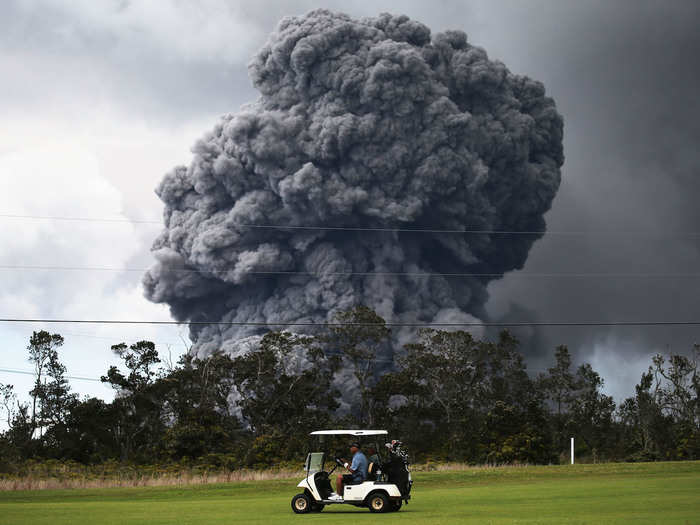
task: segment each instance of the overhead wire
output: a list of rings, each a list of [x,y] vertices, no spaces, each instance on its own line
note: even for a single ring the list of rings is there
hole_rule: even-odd
[[[550,322],[527,321],[523,322],[422,323],[388,322],[384,326],[405,327],[511,327],[526,326],[530,327],[543,326],[575,327],[600,326],[693,326],[700,325],[700,321],[638,321]],[[322,326],[326,327],[350,325],[359,326],[369,326],[362,323],[325,323],[290,321],[259,322],[245,321],[191,321],[185,322],[169,321],[120,320],[51,319],[36,319],[2,318],[0,322],[29,323],[133,324],[172,325],[215,325],[268,327],[273,326]],[[385,228],[361,228],[351,227],[236,224],[241,227],[292,230],[323,230],[434,233],[529,234],[567,234],[578,235],[613,232],[559,231],[452,230],[438,229]],[[323,275],[402,276],[427,277],[435,276],[448,277],[501,277],[503,273],[466,272],[462,273],[404,272],[319,272],[297,271],[241,271],[240,273],[254,275]],[[614,278],[695,278],[700,277],[699,273],[658,273],[546,272],[516,272],[508,275],[535,277],[591,277]],[[109,222],[143,224],[161,224],[161,221],[135,219],[51,216],[8,214],[0,214],[1,218],[54,220],[92,222]],[[145,272],[146,268],[89,267],[67,266],[58,266],[0,265],[1,269],[88,271],[108,271]],[[175,273],[212,273],[207,271],[183,268],[163,270]],[[679,235],[700,235],[696,232],[680,232]],[[627,234],[635,232],[616,232]]]
[[[124,337],[114,337],[100,336],[92,334],[83,334],[70,332],[66,332],[62,331],[61,335],[67,336],[80,337],[94,339],[105,340],[115,342],[113,341],[128,339]],[[183,341],[178,342],[170,341],[158,341],[149,339],[149,341],[157,345],[167,347],[179,345],[184,345]]]
[[[481,229],[469,227],[461,229],[420,228],[331,226],[321,225],[292,225],[236,223],[232,226],[243,228],[289,230],[326,231],[413,233],[444,234],[474,234],[497,235],[571,235],[575,236],[596,235],[616,235],[633,236],[637,235],[665,237],[673,236],[686,237],[700,237],[700,232],[691,231],[669,232],[668,230],[656,232],[642,231],[596,230],[517,230]],[[12,219],[45,220],[77,222],[143,224],[163,225],[163,220],[147,219],[80,217],[0,213],[0,218]]]
[[[248,326],[259,327],[282,326],[333,327],[349,326],[362,327],[378,327],[382,326],[393,327],[431,328],[436,327],[578,327],[609,326],[626,326],[630,327],[649,326],[700,326],[700,321],[563,321],[546,322],[534,321],[498,322],[392,322],[378,323],[346,322],[316,322],[294,321],[178,321],[136,320],[49,319],[33,318],[0,318],[0,322],[7,323],[79,324],[134,325],[178,325],[201,326],[213,325],[226,326]]]
[[[700,232],[688,232],[596,231],[464,229],[357,227],[252,224],[235,223],[234,227],[254,229],[305,231],[329,231],[442,234],[525,235],[569,235],[573,236],[600,235],[699,237]],[[334,322],[324,323],[288,321],[284,322],[193,321],[188,322],[136,320],[41,319],[0,318],[0,322],[7,323],[87,324],[190,325],[257,326],[261,327],[282,326],[335,327],[340,326],[382,326],[374,323],[342,323]],[[544,322],[531,321],[527,322],[473,322],[451,323],[422,323],[388,322],[382,325],[389,327],[437,328],[480,327],[546,327],[639,326],[699,326],[700,321],[640,321]],[[431,272],[321,272],[299,271],[239,271],[240,274],[258,275],[359,276],[464,277],[501,277],[504,273],[462,272],[451,273]],[[521,277],[566,278],[699,278],[700,273],[620,273],[586,272],[512,272],[508,275]],[[0,218],[28,220],[47,220],[73,222],[141,224],[162,225],[164,221],[142,219],[52,216],[16,214],[0,214]],[[85,266],[60,266],[0,265],[0,269],[75,271],[146,272],[148,268],[128,268]],[[213,273],[210,271],[183,268],[160,270],[172,273]],[[34,375],[34,372],[0,367],[0,372]],[[69,379],[100,382],[100,380],[83,376],[65,376]],[[107,339],[113,338],[65,333],[69,335]],[[393,362],[393,359],[374,358],[373,361]]]
[[[0,372],[36,376],[36,373],[33,371],[16,369],[6,368],[0,368]],[[67,379],[86,381],[98,382],[102,383],[101,379],[91,378],[92,377],[81,376],[65,375],[64,377]]]
[[[328,276],[393,276],[426,277],[502,277],[506,273],[486,272],[394,272],[374,271],[370,272],[348,271],[305,271],[283,270],[274,271],[250,270],[236,270],[230,267],[228,270],[244,275],[269,276],[283,275]],[[542,278],[686,278],[700,278],[700,273],[686,273],[616,272],[508,272],[508,276]],[[85,266],[24,265],[0,265],[0,269],[9,270],[67,271],[97,271],[120,272],[147,272],[149,268]],[[227,271],[227,269],[205,270],[186,268],[162,268],[158,270],[165,273],[188,274],[213,274],[217,271]]]
[[[6,368],[0,367],[0,373],[10,373],[15,374],[36,376],[35,371]],[[88,381],[93,382],[104,383],[101,379],[84,376],[65,375],[64,377],[71,380]],[[394,363],[398,362],[394,359],[384,358],[371,358],[369,359],[362,359],[364,361]],[[526,371],[539,373],[547,371],[549,369],[536,368],[538,369],[531,369],[526,367]],[[327,354],[328,357],[335,357],[333,356],[344,357],[338,354]]]
[[[7,214],[0,214],[0,218],[17,219],[46,220],[78,222],[118,223],[139,224],[158,224],[162,225],[164,221],[123,218],[108,218],[86,217],[49,216],[39,215]]]

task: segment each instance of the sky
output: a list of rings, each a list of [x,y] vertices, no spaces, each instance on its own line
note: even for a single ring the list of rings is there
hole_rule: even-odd
[[[546,219],[550,233],[536,243],[524,268],[490,285],[487,309],[492,319],[547,321],[693,321],[700,310],[699,279],[677,275],[696,272],[699,266],[700,114],[700,35],[696,29],[700,6],[697,2],[601,1],[460,2],[440,1],[356,1],[162,2],[13,0],[3,3],[0,30],[0,215],[20,215],[113,218],[121,222],[78,222],[0,217],[0,266],[83,266],[128,268],[134,271],[0,269],[0,317],[170,320],[166,306],[148,303],[139,284],[144,271],[153,261],[149,248],[159,230],[158,221],[163,208],[153,190],[166,171],[191,159],[190,146],[223,115],[258,97],[248,78],[247,63],[282,17],[324,7],[357,16],[375,16],[381,12],[404,13],[437,31],[460,29],[513,72],[542,80],[565,120],[565,156],[561,188]],[[519,328],[531,370],[546,369],[556,344],[568,344],[578,362],[589,361],[605,378],[607,391],[619,398],[629,394],[655,352],[687,352],[697,339],[697,328],[669,327],[631,328]],[[133,326],[1,324],[0,368],[27,370],[26,345],[32,330],[48,329],[62,333],[67,340],[61,353],[71,375],[98,379],[115,360],[109,347],[121,341],[154,340],[163,356],[175,358],[189,346],[185,329],[177,326]],[[529,277],[522,274],[554,272],[635,274],[654,273],[664,277]],[[78,393],[109,398],[111,392],[99,382],[76,380],[71,384]],[[18,391],[29,390],[32,376],[0,372],[0,382],[15,384]]]

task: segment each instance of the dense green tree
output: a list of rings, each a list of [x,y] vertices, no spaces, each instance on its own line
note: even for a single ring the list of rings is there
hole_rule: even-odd
[[[64,339],[60,334],[51,334],[44,330],[37,332],[33,332],[28,345],[29,361],[34,366],[35,380],[34,387],[30,392],[31,400],[31,424],[29,428],[29,439],[33,438],[35,433],[41,426],[42,414],[48,416],[50,420],[61,417],[64,413],[53,415],[51,409],[59,407],[49,406],[56,402],[62,403],[53,397],[68,393],[64,391],[67,385],[63,378],[65,370],[59,361],[57,349],[63,345]]]
[[[124,364],[111,367],[102,379],[117,391],[112,403],[95,398],[79,400],[71,391],[58,353],[64,338],[44,331],[33,333],[27,350],[36,374],[28,404],[18,403],[12,386],[0,384],[0,419],[6,430],[0,433],[0,471],[12,470],[22,459],[47,457],[74,460],[84,463],[118,460],[139,463],[161,461],[195,462],[215,467],[265,466],[300,457],[309,430],[330,426],[357,427],[375,423],[406,441],[417,458],[460,460],[476,463],[553,463],[568,446],[568,436],[576,436],[580,454],[589,458],[644,460],[700,458],[699,346],[689,355],[656,356],[635,389],[635,395],[624,401],[616,412],[612,398],[604,394],[602,377],[586,362],[572,370],[572,358],[566,346],[556,348],[553,366],[534,380],[528,374],[517,340],[505,331],[496,340],[478,340],[465,331],[421,330],[399,355],[394,369],[379,377],[377,365],[389,343],[390,331],[383,319],[368,308],[357,307],[336,315],[337,324],[313,336],[270,331],[249,351],[234,358],[216,352],[204,359],[188,354],[164,370],[153,343],[145,341],[111,347]],[[348,383],[348,376],[338,376],[342,363],[357,395],[339,392],[335,386]],[[341,400],[355,403],[348,410]]]
[[[120,449],[113,433],[115,418],[119,417],[117,410],[121,404],[109,403],[97,398],[88,398],[74,403],[68,415],[66,425],[67,429],[63,441],[63,457],[84,463],[97,463],[120,458]]]
[[[571,357],[567,346],[561,345],[556,348],[555,353],[555,366],[548,369],[548,375],[543,378],[543,387],[548,396],[553,402],[556,410],[556,414],[560,416],[566,412],[574,396],[575,384],[574,377],[571,371]]]
[[[700,428],[700,404],[699,400],[700,388],[700,376],[698,369],[698,360],[700,356],[700,345],[694,345],[692,357],[671,354],[667,362],[663,356],[658,355],[653,358],[653,370],[659,385],[657,392],[658,402],[674,419],[691,428]]]
[[[576,387],[574,376],[571,370],[571,357],[568,349],[564,344],[555,349],[555,365],[547,370],[547,374],[538,378],[539,385],[548,402],[553,407],[553,413],[550,419],[554,435],[553,440],[560,449],[564,448],[569,436],[569,408],[575,396]]]
[[[373,426],[374,400],[371,391],[377,378],[377,359],[381,350],[387,347],[391,332],[384,319],[371,309],[363,305],[359,305],[349,310],[338,312],[334,317],[334,322],[324,340],[325,345],[330,353],[339,354],[346,363],[350,364],[356,381],[359,394],[359,405],[354,414],[359,426]]]
[[[129,346],[123,343],[112,346],[112,351],[123,360],[128,373],[124,374],[115,366],[110,367],[106,375],[100,379],[109,384],[118,392],[113,402],[114,416],[111,426],[112,435],[120,450],[120,459],[124,461],[134,459],[134,456],[145,458],[153,458],[160,448],[159,438],[163,435],[165,424],[162,417],[161,390],[155,380],[157,376],[157,366],[160,362],[154,343],[147,341],[139,341]]]
[[[327,356],[313,337],[296,335],[289,332],[268,332],[256,347],[244,355],[233,359],[233,380],[237,394],[236,406],[240,409],[242,417],[256,435],[266,434],[274,430],[284,433],[297,432],[301,429],[318,428],[330,422],[333,413],[338,406],[337,399],[340,393],[331,385],[339,363],[339,358]]]
[[[569,431],[572,436],[579,436],[586,446],[585,452],[589,453],[596,459],[601,456],[604,450],[609,448],[610,442],[614,435],[613,426],[613,416],[616,407],[612,397],[602,393],[603,380],[598,373],[594,371],[589,364],[582,364],[577,370],[574,380],[576,391],[570,400],[570,408]]]
[[[547,463],[556,461],[556,449],[551,439],[548,422],[548,416],[544,401],[544,394],[537,386],[537,382],[531,379],[527,373],[523,356],[518,349],[518,341],[508,331],[503,331],[496,342],[485,341],[481,343],[486,350],[487,373],[484,380],[486,387],[482,410],[487,414],[482,430],[482,445],[487,447],[488,453],[478,459],[494,463],[520,462],[525,463]]]
[[[696,344],[691,357],[672,354],[667,361],[662,355],[655,356],[647,372],[643,374],[640,383],[635,387],[636,395],[624,401],[619,409],[619,415],[625,430],[625,437],[632,445],[626,448],[629,456],[636,459],[655,459],[700,458],[700,419],[699,408],[700,379],[698,373],[698,359],[700,350]]]
[[[645,460],[664,459],[668,458],[669,446],[672,442],[672,432],[673,422],[671,418],[663,413],[662,407],[657,403],[657,385],[651,369],[642,375],[640,382],[635,388],[635,396],[627,399],[620,406],[619,415],[627,431],[629,447],[628,452],[631,458]]]
[[[13,385],[7,384],[0,384],[0,410],[2,410],[0,416],[7,424],[8,429],[11,425],[16,409],[16,404],[17,400]]]
[[[550,456],[543,401],[526,372],[522,356],[517,350],[517,342],[508,332],[503,332],[495,343],[475,340],[468,332],[460,331],[450,332],[428,329],[419,331],[419,342],[406,345],[404,354],[399,360],[399,370],[383,377],[374,390],[373,394],[392,419],[394,427],[407,436],[406,440],[420,450],[436,453],[446,458],[473,461],[550,461]],[[514,440],[520,441],[518,447],[513,446]]]
[[[32,458],[38,455],[41,451],[39,440],[32,438],[32,426],[30,408],[28,404],[22,403],[18,403],[12,417],[10,425],[4,436],[14,452],[20,457],[24,459]]]
[[[438,444],[443,448],[440,454],[449,457],[473,455],[476,442],[473,438],[478,430],[479,400],[482,396],[483,380],[487,372],[484,357],[484,349],[468,332],[460,331],[450,332],[428,329],[424,329],[419,332],[418,342],[406,345],[404,354],[398,358],[398,371],[383,376],[372,392],[376,405],[377,419],[381,417],[393,419],[394,430],[406,436],[407,442],[415,449],[426,450]]]
[[[42,439],[42,445],[46,450],[46,454],[60,457],[65,455],[65,448],[68,442],[67,436],[70,431],[67,420],[71,410],[77,402],[77,395],[71,392],[71,388],[65,376],[66,368],[58,359],[58,352],[53,352],[46,365],[46,379],[39,388],[39,395],[40,407],[39,416],[40,426],[44,431]]]
[[[4,432],[0,432],[0,472],[5,472],[9,470],[12,463],[19,459],[19,453],[12,439],[12,429],[17,409],[16,405],[17,401],[13,385],[5,384],[0,384],[0,419],[6,424],[6,428]]]
[[[238,418],[232,413],[230,398],[234,390],[234,361],[228,356],[217,352],[205,359],[199,359],[187,354],[180,359],[179,365],[162,378],[164,411],[166,420],[170,422],[165,435],[163,443],[167,456],[176,459],[187,457],[194,458],[213,453],[230,453],[238,442],[242,431]]]

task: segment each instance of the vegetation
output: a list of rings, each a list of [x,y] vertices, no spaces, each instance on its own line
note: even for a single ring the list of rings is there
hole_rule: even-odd
[[[460,471],[417,472],[415,476],[414,498],[397,513],[382,515],[380,522],[390,524],[408,521],[424,524],[463,523],[518,524],[639,523],[696,523],[700,510],[700,463],[696,462],[653,463],[526,467],[470,468]],[[318,514],[296,517],[289,507],[298,479],[288,479],[200,486],[86,489],[33,492],[16,491],[0,493],[0,523],[47,525],[86,523],[155,524],[286,523],[290,521],[336,523],[369,514],[367,510],[346,506],[330,506]]]
[[[516,339],[505,331],[494,341],[481,341],[462,331],[421,330],[414,341],[406,345],[392,370],[380,365],[389,348],[390,330],[376,313],[362,306],[338,315],[339,324],[313,336],[269,331],[251,351],[234,358],[217,352],[204,360],[186,354],[175,366],[162,367],[153,342],[118,343],[111,348],[123,364],[109,369],[101,379],[117,391],[113,402],[81,397],[71,391],[59,353],[64,339],[58,334],[35,332],[29,340],[28,355],[37,375],[27,403],[18,402],[12,385],[0,385],[0,411],[8,429],[0,435],[0,473],[17,477],[31,460],[35,465],[47,460],[88,465],[168,465],[204,471],[227,471],[274,466],[300,460],[305,452],[308,430],[324,427],[386,427],[408,445],[415,461],[455,461],[473,464],[553,464],[567,457],[569,436],[577,436],[577,455],[597,462],[700,459],[699,349],[696,345],[691,356],[656,356],[632,395],[618,406],[602,392],[603,378],[586,363],[574,369],[566,346],[556,348],[553,365],[545,374],[529,375]]]

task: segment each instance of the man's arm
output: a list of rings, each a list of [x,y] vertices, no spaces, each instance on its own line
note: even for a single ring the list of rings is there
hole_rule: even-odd
[[[336,463],[337,461],[339,465],[349,470],[349,465],[350,465],[347,459],[340,457],[336,457]]]
[[[343,459],[344,465],[343,465],[350,473],[354,474],[356,471],[356,469],[353,469],[349,462],[347,460]],[[354,463],[354,460],[353,461]]]
[[[350,473],[355,474],[358,470],[360,466],[360,461],[359,454],[356,454],[353,458],[351,466],[350,464],[346,462],[344,466],[348,469]]]

